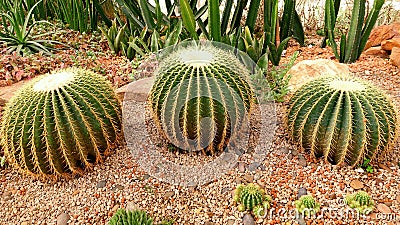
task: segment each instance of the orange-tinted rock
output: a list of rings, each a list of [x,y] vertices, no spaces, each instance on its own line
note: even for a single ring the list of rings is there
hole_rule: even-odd
[[[391,39],[394,37],[400,37],[400,23],[398,22],[399,23],[395,23],[388,25],[384,25],[376,27],[372,30],[366,45],[365,50],[371,47],[380,45],[382,41]]]
[[[376,56],[384,58],[388,58],[388,52],[382,49],[381,46],[378,46],[369,48],[365,51],[363,52],[365,53],[363,54]]]
[[[395,38],[388,40],[384,40],[381,44],[382,49],[389,51],[393,51],[391,50],[395,47],[400,47],[400,38]]]
[[[394,47],[392,50],[390,57],[390,61],[391,63],[399,68],[400,68],[400,47]]]

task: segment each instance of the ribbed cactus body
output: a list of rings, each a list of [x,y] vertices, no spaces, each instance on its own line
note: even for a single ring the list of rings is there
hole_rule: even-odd
[[[346,196],[346,203],[352,208],[357,209],[360,213],[364,214],[368,214],[372,212],[374,209],[374,202],[367,192],[361,191],[356,192],[356,193]]]
[[[102,157],[119,138],[121,127],[121,114],[120,105],[109,83],[101,76],[85,70],[71,68],[54,72],[31,82],[22,88],[20,92],[11,99],[4,112],[1,131],[1,139],[5,154],[12,165],[30,174],[58,177],[81,173],[86,169],[91,167],[93,163],[99,162]]]
[[[290,101],[290,105],[287,116],[287,123],[290,134],[293,140],[300,144],[307,151],[317,157],[322,157],[333,164],[339,164],[346,163],[353,166],[360,164],[367,158],[376,161],[385,157],[391,150],[397,135],[397,123],[398,117],[394,105],[388,97],[370,84],[357,78],[349,77],[337,77],[329,76],[316,79],[302,86],[294,95]]]
[[[149,103],[154,121],[163,135],[167,137],[172,144],[181,149],[191,151],[202,151],[207,154],[212,154],[222,151],[226,146],[233,133],[240,130],[242,125],[247,118],[253,105],[256,101],[254,94],[246,78],[251,73],[236,57],[233,53],[210,45],[191,46],[179,49],[160,61],[159,67],[156,71],[156,80],[149,97]]]
[[[313,215],[319,212],[320,210],[320,205],[312,196],[308,195],[303,195],[305,196],[301,196],[300,199],[295,201],[294,203],[298,212],[303,214],[307,216]]]
[[[124,209],[120,209],[116,211],[116,212],[110,220],[108,224],[111,225],[153,225],[153,219],[147,215],[148,214],[144,211],[138,210],[131,211],[127,211]]]
[[[236,188],[235,192],[234,201],[238,203],[239,204],[238,209],[239,211],[243,211],[248,210],[253,212],[255,216],[259,217],[264,215],[266,211],[270,208],[271,197],[265,194],[264,190],[257,185],[253,184],[249,184],[245,186],[244,185],[240,185]]]

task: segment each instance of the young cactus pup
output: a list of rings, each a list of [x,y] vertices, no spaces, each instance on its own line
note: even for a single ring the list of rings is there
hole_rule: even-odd
[[[367,192],[361,191],[356,192],[356,193],[346,196],[345,200],[347,204],[350,208],[356,209],[358,211],[362,214],[367,214],[371,213],[374,209],[374,202]]]
[[[83,69],[72,68],[56,71],[34,80],[23,87],[8,103],[4,112],[1,130],[1,142],[7,158],[12,165],[21,171],[35,176],[46,177],[68,177],[75,174],[81,174],[85,170],[91,168],[93,164],[101,161],[103,155],[107,154],[120,138],[121,132],[121,112],[120,105],[110,84],[104,77]]]
[[[320,204],[317,202],[315,200],[312,196],[308,195],[303,195],[305,196],[301,196],[299,200],[297,200],[294,202],[297,212],[308,217],[312,215],[314,215],[320,211]]]
[[[287,124],[289,132],[293,140],[297,142],[302,148],[309,152],[314,156],[321,157],[330,163],[339,165],[346,164],[353,166],[359,165],[366,159],[370,159],[373,161],[378,161],[386,159],[390,155],[398,133],[398,118],[397,111],[391,99],[378,89],[365,81],[352,77],[342,77],[328,76],[315,79],[302,86],[294,95],[291,99],[289,109],[287,115]]]
[[[147,215],[148,214],[144,211],[138,210],[131,211],[127,211],[124,209],[118,209],[111,219],[110,220],[108,224],[111,225],[153,225],[153,219]]]
[[[156,80],[153,86],[148,99],[150,114],[157,127],[158,132],[177,148],[187,151],[201,151],[205,154],[212,155],[222,152],[232,140],[239,140],[241,132],[245,126],[251,111],[256,103],[256,99],[247,79],[250,73],[246,66],[241,62],[237,58],[232,52],[216,47],[211,44],[200,44],[190,44],[184,47],[180,47],[160,60],[159,66],[156,71]]]
[[[272,200],[270,196],[265,194],[264,190],[257,185],[250,183],[252,184],[244,185],[239,185],[236,189],[234,197],[234,201],[239,204],[238,209],[240,211],[244,211],[248,210],[253,212],[253,213],[256,217],[260,217],[263,216],[270,207],[270,203]]]

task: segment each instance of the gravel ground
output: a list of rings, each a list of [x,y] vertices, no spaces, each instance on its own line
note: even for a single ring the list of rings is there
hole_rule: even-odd
[[[232,192],[239,183],[255,182],[264,187],[273,198],[272,209],[266,217],[258,220],[257,224],[303,224],[305,220],[293,218],[293,203],[297,198],[300,189],[304,188],[320,202],[323,209],[330,209],[331,213],[325,212],[314,219],[306,220],[305,224],[400,224],[400,170],[395,159],[382,165],[376,165],[376,172],[368,174],[360,169],[340,168],[320,162],[300,153],[297,148],[289,143],[282,121],[285,104],[277,104],[278,126],[276,130],[276,137],[271,148],[266,148],[267,159],[257,168],[247,165],[245,160],[238,163],[236,167],[218,179],[206,185],[194,187],[180,187],[161,182],[147,174],[140,168],[127,148],[121,147],[101,165],[94,166],[94,170],[82,177],[56,182],[42,182],[23,176],[8,168],[0,171],[0,224],[67,224],[61,221],[69,218],[69,224],[105,224],[119,207],[125,207],[129,209],[138,208],[146,210],[158,221],[165,219],[175,219],[177,225],[218,224],[227,225],[242,224],[244,213],[238,212],[232,198]],[[399,69],[392,66],[386,60],[362,56],[362,60],[349,66],[358,76],[365,77],[380,86],[397,99],[400,97],[400,84]],[[354,192],[354,188],[360,188],[370,193],[379,209],[366,218],[346,218],[337,214],[345,212],[347,208],[343,203],[343,198],[346,194]],[[330,58],[333,54],[327,50],[305,47],[298,60],[314,58]],[[299,47],[293,47],[286,52],[288,56]],[[384,215],[389,219],[383,220]],[[399,152],[398,145],[395,150]]]

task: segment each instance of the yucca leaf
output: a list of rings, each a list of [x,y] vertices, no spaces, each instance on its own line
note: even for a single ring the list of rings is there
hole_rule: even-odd
[[[149,4],[147,0],[138,0],[141,12],[147,27],[152,31],[155,26],[154,21],[152,15],[153,15],[149,9],[148,3]]]
[[[212,39],[212,40],[217,41],[219,42],[221,39],[221,25],[219,7],[219,1],[217,0],[208,0],[209,22],[208,27],[209,25],[209,32]]]
[[[193,39],[198,40],[198,36],[196,30],[196,23],[192,9],[190,7],[188,0],[180,0],[180,5],[182,20],[185,27],[191,35]]]

